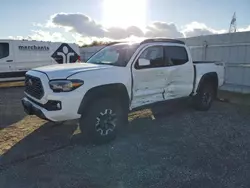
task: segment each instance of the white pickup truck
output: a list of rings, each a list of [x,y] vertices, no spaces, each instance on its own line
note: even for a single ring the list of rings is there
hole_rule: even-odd
[[[80,128],[86,136],[97,143],[109,141],[115,138],[117,132],[128,120],[128,112],[132,109],[157,102],[186,97],[192,97],[196,109],[205,111],[209,109],[213,100],[216,96],[218,87],[222,85],[224,81],[224,64],[219,62],[193,62],[188,48],[184,42],[178,40],[162,39],[148,39],[138,43],[115,43],[107,46],[96,53],[85,63],[66,64],[41,67],[31,70],[26,73],[25,86],[25,97],[21,100],[25,110],[30,115],[34,114],[41,118],[53,121],[62,121],[76,119],[80,119]]]

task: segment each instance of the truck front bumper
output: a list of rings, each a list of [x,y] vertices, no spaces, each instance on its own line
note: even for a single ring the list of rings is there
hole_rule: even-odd
[[[43,111],[35,106],[29,101],[24,98],[23,100],[22,98],[22,104],[25,112],[29,115],[35,115],[42,119],[49,120],[44,114]]]
[[[39,103],[33,100],[28,97],[24,97],[22,100],[22,104],[24,108],[24,111],[29,115],[35,115],[42,119],[43,119],[55,122],[60,121],[62,121],[76,119],[80,118],[80,115],[72,112],[77,111],[73,109],[76,108],[72,105],[72,107],[68,101],[64,101],[62,102],[59,100],[48,100],[48,102],[44,104]],[[61,105],[56,108],[57,104],[59,104]],[[72,102],[71,102],[71,104],[74,103]]]

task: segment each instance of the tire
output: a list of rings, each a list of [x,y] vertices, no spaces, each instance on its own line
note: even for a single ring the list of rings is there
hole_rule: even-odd
[[[195,109],[202,111],[206,111],[210,109],[211,106],[216,94],[215,92],[214,85],[213,86],[212,82],[204,82],[202,86],[201,86],[197,92],[196,96],[194,98],[194,105]]]
[[[81,116],[80,121],[80,129],[82,133],[87,139],[89,141],[96,144],[100,144],[107,143],[115,139],[117,134],[124,123],[124,117],[125,113],[123,113],[122,107],[118,101],[114,99],[106,98],[102,99],[100,99],[92,103],[89,108],[87,113]]]

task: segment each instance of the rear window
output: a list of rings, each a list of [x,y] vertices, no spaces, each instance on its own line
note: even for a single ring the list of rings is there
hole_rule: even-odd
[[[9,43],[0,43],[0,59],[3,58],[10,56],[9,55]]]
[[[168,66],[181,65],[186,63],[187,61],[188,63],[188,56],[185,48],[184,47],[174,46],[166,46],[164,50],[165,55],[166,63]]]

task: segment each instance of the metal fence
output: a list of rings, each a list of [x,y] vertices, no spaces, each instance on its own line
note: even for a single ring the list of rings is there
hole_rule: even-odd
[[[226,66],[225,77],[225,84],[221,89],[226,90],[237,92],[246,93],[250,93],[250,32],[243,32],[241,33],[234,33],[218,35],[203,36],[184,39],[188,46],[189,46],[194,60],[201,60],[214,61],[212,60],[220,61],[224,61]]]

